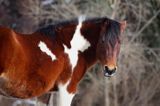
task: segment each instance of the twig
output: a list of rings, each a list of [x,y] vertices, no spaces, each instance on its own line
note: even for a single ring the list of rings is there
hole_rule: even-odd
[[[113,4],[114,6],[113,11],[111,17],[111,19],[114,19],[116,15],[117,11],[119,7],[120,0],[115,0],[114,4]]]
[[[138,36],[148,27],[159,14],[160,12],[160,10],[158,10],[155,15],[151,18],[149,20],[139,31],[140,32],[136,32],[138,33],[134,35],[136,36],[133,36],[131,40],[129,41],[132,42],[136,39],[137,35]]]

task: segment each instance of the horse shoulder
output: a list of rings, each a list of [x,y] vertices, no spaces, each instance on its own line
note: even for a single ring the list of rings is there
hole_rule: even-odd
[[[11,69],[15,69],[14,68],[14,66],[16,66],[15,70],[16,69],[20,70],[20,66],[21,68],[23,67],[25,63],[24,64],[25,57],[24,59],[25,53],[24,55],[23,48],[21,46],[21,42],[20,44],[18,37],[17,39],[17,35],[16,32],[15,32],[11,29],[3,27],[0,27],[0,73],[2,78],[2,75],[8,77],[9,74],[9,76],[13,76],[12,74],[14,73],[9,73],[7,76],[5,72],[4,74],[2,73],[7,71]],[[23,62],[20,62],[21,61]]]

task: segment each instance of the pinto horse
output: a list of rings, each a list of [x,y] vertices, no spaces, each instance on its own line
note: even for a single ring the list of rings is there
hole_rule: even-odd
[[[125,21],[123,22],[118,22],[114,20],[110,19],[106,17],[85,19],[84,17],[79,17],[81,18],[70,21],[66,21],[62,22],[39,29],[35,32],[31,34],[21,34],[16,32],[11,29],[3,27],[0,27],[0,93],[6,96],[25,99],[34,97],[39,96],[51,90],[58,88],[60,95],[60,106],[70,106],[73,97],[76,92],[77,85],[84,75],[87,69],[93,65],[98,61],[103,65],[104,69],[104,76],[111,76],[115,73],[117,69],[116,62],[118,55],[120,47],[120,35],[124,30],[126,25]]]

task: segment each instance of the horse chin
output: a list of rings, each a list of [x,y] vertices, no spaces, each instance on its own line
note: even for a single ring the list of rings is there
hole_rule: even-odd
[[[115,75],[115,73],[111,74],[111,75],[106,72],[104,72],[104,76],[107,77],[111,77]]]

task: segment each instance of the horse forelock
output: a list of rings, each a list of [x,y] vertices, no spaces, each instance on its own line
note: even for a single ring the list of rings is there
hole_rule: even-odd
[[[98,52],[97,56],[103,61],[103,60],[106,61],[103,59],[106,59],[106,56],[108,58],[112,56],[113,56],[114,52],[118,50],[119,51],[117,47],[120,47],[115,45],[120,44],[120,23],[116,21],[106,18],[102,25],[102,27],[101,31],[100,36],[97,47],[97,54]]]
[[[120,42],[120,23],[116,21],[110,19],[109,18],[106,26],[104,27],[106,27],[105,30],[107,31],[103,32],[106,34],[104,34],[105,40],[105,42],[107,42],[112,46],[110,47],[114,48],[117,42]]]
[[[100,40],[103,40],[99,42],[105,42],[101,45],[99,45],[100,47],[101,55],[105,55],[104,56],[106,55],[108,57],[113,55],[115,49],[119,49],[114,47],[118,44],[120,44],[120,23],[116,21],[106,18],[102,27],[102,32],[100,38],[101,36]]]

